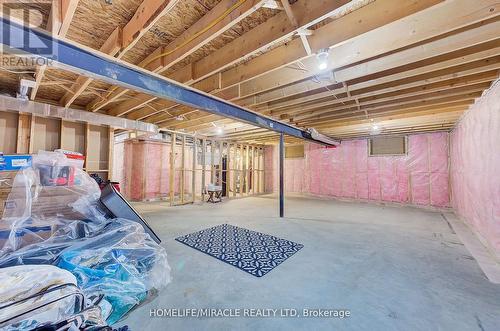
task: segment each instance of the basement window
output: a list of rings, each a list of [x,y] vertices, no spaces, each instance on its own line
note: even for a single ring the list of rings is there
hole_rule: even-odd
[[[407,151],[407,138],[404,136],[398,136],[396,137],[378,137],[369,139],[369,156],[377,156],[406,155]]]
[[[304,158],[304,145],[293,145],[291,146],[285,146],[285,158]]]

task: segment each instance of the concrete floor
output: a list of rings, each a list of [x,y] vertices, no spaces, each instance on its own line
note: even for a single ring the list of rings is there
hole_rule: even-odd
[[[293,197],[286,200],[286,219],[272,217],[277,214],[277,201],[272,197],[265,196],[228,201],[216,205],[208,204],[170,208],[161,203],[141,203],[134,205],[145,217],[163,240],[162,245],[167,249],[173,280],[157,298],[134,311],[123,323],[135,330],[416,330],[497,330],[500,323],[500,286],[490,283],[441,214],[409,207],[397,207]],[[258,278],[175,241],[175,237],[223,223],[228,223],[302,243],[304,248],[262,278]],[[278,309],[295,308],[300,315],[303,309],[348,309],[352,316],[344,319],[328,318],[150,318],[150,310],[164,308],[244,308]]]

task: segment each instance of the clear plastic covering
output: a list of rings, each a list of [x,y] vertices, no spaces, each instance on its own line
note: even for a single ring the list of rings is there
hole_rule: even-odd
[[[86,296],[105,295],[100,305],[107,317],[107,322],[111,324],[117,321],[133,308],[166,286],[170,280],[170,270],[165,249],[155,243],[138,223],[124,219],[108,219],[99,201],[100,190],[96,182],[82,170],[71,166],[63,153],[41,152],[33,157],[33,166],[19,171],[14,180],[11,192],[6,202],[3,218],[0,223],[0,268],[19,265],[52,264],[69,271],[76,277],[77,283]]]
[[[50,321],[58,321],[71,316],[78,301],[82,299],[80,291],[76,287],[77,282],[75,276],[70,272],[51,265],[26,265],[3,268],[0,273],[0,328],[10,330],[29,330],[38,325]]]

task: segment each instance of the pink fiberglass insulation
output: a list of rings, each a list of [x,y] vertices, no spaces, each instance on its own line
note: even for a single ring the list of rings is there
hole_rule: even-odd
[[[276,185],[276,179],[278,174],[278,170],[276,162],[277,160],[277,150],[275,146],[266,146],[264,149],[264,166],[266,170],[264,177],[265,187],[265,192],[271,192],[276,191],[277,186]]]
[[[123,173],[121,186],[123,194],[128,198],[135,201],[168,197],[170,190],[170,164],[169,157],[171,150],[170,144],[158,141],[138,140],[126,140],[124,144],[122,161]],[[181,171],[176,169],[174,177],[174,189],[176,195],[180,193]],[[175,146],[175,168],[180,169],[182,165],[181,156],[181,146]],[[192,150],[186,147],[185,164],[186,169],[192,169]],[[191,193],[191,172],[186,170],[185,177],[185,193]],[[120,167],[119,164],[114,167]]]
[[[123,141],[115,143],[113,149],[113,162],[112,177],[110,180],[119,182],[123,191],[124,188],[125,175],[124,162],[124,151],[125,145]]]
[[[457,214],[463,218],[479,236],[482,241],[500,258],[500,147],[500,82],[497,81],[486,94],[475,103],[463,117],[451,134],[451,170],[452,204]]]
[[[338,148],[327,148],[314,144],[305,144],[305,158],[285,159],[285,188],[287,192],[302,193],[343,198],[395,202],[426,206],[449,207],[448,168],[448,133],[430,133],[408,136],[408,154],[403,156],[386,156],[368,157],[368,139],[344,141]],[[266,156],[266,192],[272,192],[277,190],[277,147],[266,147]]]

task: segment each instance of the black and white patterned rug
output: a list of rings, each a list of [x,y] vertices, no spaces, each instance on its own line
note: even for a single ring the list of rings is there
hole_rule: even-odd
[[[205,253],[251,274],[257,277],[262,277],[301,249],[304,245],[287,240],[239,227],[227,224],[223,224],[217,226],[179,237],[176,240],[186,245]]]

